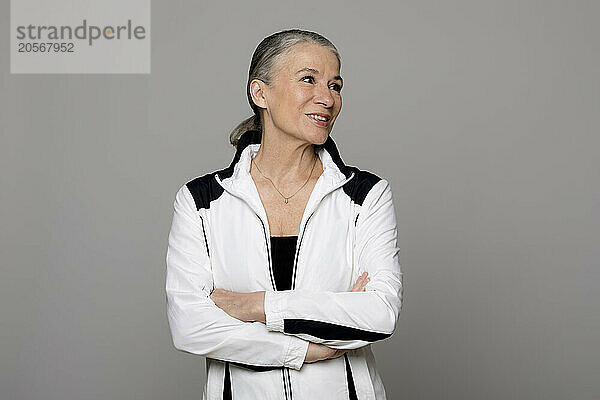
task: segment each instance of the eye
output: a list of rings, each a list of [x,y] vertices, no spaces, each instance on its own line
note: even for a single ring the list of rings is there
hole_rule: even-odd
[[[309,78],[313,83],[314,81],[314,77],[310,75],[306,75],[308,76],[303,76],[305,77],[301,78],[302,82],[303,80]]]
[[[338,92],[341,92],[342,86],[336,83],[334,83],[329,87]],[[305,81],[303,80],[308,79],[310,80],[306,83],[314,83],[315,78],[311,75],[308,75],[301,78],[301,81]]]
[[[336,92],[341,92],[342,86],[336,83],[332,85],[333,90],[338,91]]]

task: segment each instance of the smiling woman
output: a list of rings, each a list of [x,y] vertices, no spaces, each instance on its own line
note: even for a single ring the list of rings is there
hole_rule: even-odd
[[[174,204],[174,215],[168,243],[166,285],[168,318],[175,348],[208,358],[203,399],[386,399],[385,392],[370,345],[393,335],[402,305],[402,274],[398,256],[396,218],[389,182],[369,171],[345,164],[330,134],[342,107],[341,59],[333,43],[317,33],[294,29],[273,34],[262,41],[253,54],[247,85],[248,101],[255,114],[238,125],[230,134],[230,142],[237,148],[230,167],[196,177],[179,188]]]
[[[251,63],[247,86],[247,96],[254,115],[241,123],[233,130],[230,136],[231,143],[235,145],[242,134],[251,129],[261,130],[263,121],[270,122],[261,117],[262,112],[266,113],[266,117],[276,114],[278,110],[285,109],[291,111],[288,104],[282,104],[276,110],[265,106],[265,102],[260,97],[255,101],[254,96],[258,97],[265,91],[271,89],[270,98],[279,95],[281,99],[291,101],[295,99],[300,101],[310,96],[315,87],[320,90],[324,90],[335,97],[325,100],[336,108],[326,106],[319,110],[305,109],[306,117],[312,114],[321,115],[320,121],[312,120],[320,127],[327,127],[327,134],[332,130],[335,120],[341,109],[341,92],[344,81],[340,75],[341,59],[336,47],[327,39],[316,33],[297,30],[290,30],[277,33],[264,39],[254,52]],[[321,69],[316,68],[316,63],[321,64]],[[280,104],[272,101],[272,107]],[[298,112],[298,107],[293,109]]]

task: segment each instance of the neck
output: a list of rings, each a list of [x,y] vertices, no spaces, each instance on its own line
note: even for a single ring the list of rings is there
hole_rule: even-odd
[[[318,156],[315,152],[314,144],[300,140],[283,132],[276,132],[265,130],[263,133],[259,150],[253,160],[264,175],[268,177],[276,184],[294,182],[301,180],[306,180],[312,169],[313,174],[318,176],[322,171],[322,167]]]

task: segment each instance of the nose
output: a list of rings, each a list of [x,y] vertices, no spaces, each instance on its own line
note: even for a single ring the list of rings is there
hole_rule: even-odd
[[[325,86],[321,85],[317,85],[315,100],[316,103],[321,104],[328,108],[332,107],[334,104],[335,99],[334,98],[331,93],[329,88],[325,85]]]

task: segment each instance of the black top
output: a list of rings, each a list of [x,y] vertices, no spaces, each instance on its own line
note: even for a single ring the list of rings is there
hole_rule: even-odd
[[[273,269],[277,290],[290,290],[292,283],[292,274],[297,240],[298,236],[271,236],[271,252]]]

